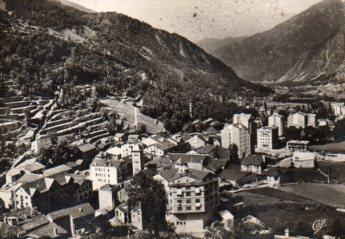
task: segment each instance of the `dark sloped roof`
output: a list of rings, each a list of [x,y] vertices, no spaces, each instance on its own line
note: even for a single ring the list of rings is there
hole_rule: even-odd
[[[174,162],[176,162],[178,160],[185,164],[186,163],[203,163],[207,157],[208,156],[200,155],[193,155],[181,153],[169,153],[167,156]]]
[[[228,170],[224,170],[217,176],[228,181],[237,181],[252,174],[253,173],[247,172],[243,172],[239,169],[226,169]]]
[[[64,209],[50,213],[47,215],[50,217],[54,220],[56,220],[56,219],[70,215],[74,218],[78,218],[86,216],[93,215],[95,211],[94,210],[92,206],[88,203],[84,203],[84,204],[77,205],[77,206],[65,209]]]
[[[215,172],[225,167],[227,163],[227,161],[225,160],[220,160],[214,159],[210,161],[210,163],[205,166],[205,167],[213,172]]]
[[[241,162],[241,164],[246,165],[253,165],[258,166],[262,165],[263,161],[263,156],[261,155],[248,155],[250,156],[246,156]]]
[[[68,232],[64,229],[58,225],[54,223],[50,223],[50,224],[45,225],[30,233],[27,235],[31,238],[61,238],[61,236],[67,236],[68,234]],[[54,229],[58,230],[57,231],[57,235],[54,234]]]
[[[207,144],[204,146],[196,149],[196,152],[200,154],[208,154],[210,153],[218,147],[214,145]]]
[[[174,168],[161,173],[160,175],[168,181],[170,181],[169,182],[186,176],[194,178],[198,180],[202,181],[206,179],[206,177],[210,175],[210,173],[206,171],[197,170],[193,169],[188,169],[184,172],[182,172],[178,169]]]

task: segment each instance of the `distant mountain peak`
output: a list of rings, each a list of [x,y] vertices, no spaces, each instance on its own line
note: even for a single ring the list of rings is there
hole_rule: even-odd
[[[267,31],[245,38],[233,40],[224,46],[212,52],[213,54],[235,70],[240,77],[253,81],[270,83],[288,81],[302,81],[313,78],[322,72],[317,72],[317,66],[320,67],[319,64],[310,64],[307,62],[312,56],[316,57],[315,52],[321,51],[323,55],[326,51],[318,48],[330,46],[336,47],[335,43],[326,45],[325,42],[332,41],[332,37],[337,35],[338,31],[345,22],[345,2],[341,0],[325,0],[313,6],[301,13]],[[319,62],[325,60],[320,56]],[[301,65],[301,58],[305,62]],[[313,59],[313,63],[317,62],[317,59]],[[296,74],[291,74],[292,70]],[[308,66],[308,70],[304,68]],[[326,67],[330,70],[332,68]],[[310,57],[305,59],[306,56]]]

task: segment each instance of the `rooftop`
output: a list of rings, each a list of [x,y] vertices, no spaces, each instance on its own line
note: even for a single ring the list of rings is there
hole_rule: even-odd
[[[94,215],[94,211],[95,212],[92,206],[88,203],[84,203],[84,204],[77,205],[77,206],[60,210],[50,213],[47,216],[53,220],[54,221],[55,220],[69,215],[75,218],[86,217],[84,216]]]

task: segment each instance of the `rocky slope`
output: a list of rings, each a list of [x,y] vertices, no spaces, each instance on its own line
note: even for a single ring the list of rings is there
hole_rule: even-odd
[[[240,77],[256,82],[265,82],[267,83],[297,81],[301,83],[306,82],[310,82],[314,79],[333,79],[334,74],[338,76],[343,68],[342,64],[344,59],[344,39],[345,9],[343,0],[326,0],[313,6],[300,14],[279,25],[268,31],[231,42],[224,47],[219,48],[212,53],[236,71]]]

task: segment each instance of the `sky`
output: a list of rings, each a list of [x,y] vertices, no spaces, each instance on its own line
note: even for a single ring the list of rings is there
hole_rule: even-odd
[[[125,14],[148,23],[154,27],[168,31],[173,33],[177,33],[195,42],[199,41],[206,38],[216,38],[220,39],[230,37],[248,36],[271,28],[279,23],[304,10],[322,0],[69,0],[96,11],[113,11]]]

